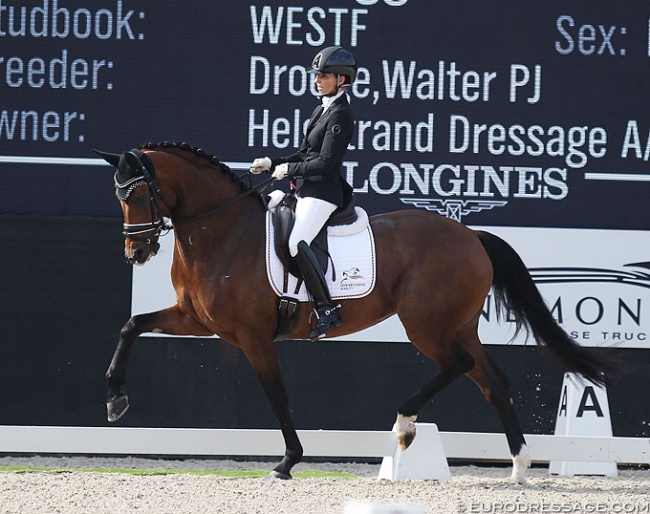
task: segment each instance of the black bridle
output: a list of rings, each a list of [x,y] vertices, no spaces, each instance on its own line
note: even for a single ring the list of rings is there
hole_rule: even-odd
[[[159,200],[163,205],[171,217],[171,210],[160,193],[160,189],[154,181],[153,174],[144,161],[150,163],[144,154],[138,150],[132,150],[126,154],[128,164],[134,172],[142,174],[122,184],[115,180],[116,194],[120,199],[119,191],[123,191],[125,202],[133,189],[141,185],[147,185],[149,192],[149,201],[151,212],[151,222],[131,224],[124,223],[122,233],[124,237],[150,245],[154,244],[159,236],[167,234],[174,227],[165,220],[161,210]]]
[[[159,237],[166,234],[173,229],[173,225],[166,221],[161,211],[158,199],[162,202],[168,212],[171,212],[168,206],[161,195],[160,190],[152,179],[145,180],[149,190],[149,200],[151,212],[151,222],[133,224],[123,223],[123,228],[122,233],[124,237],[143,242],[150,245]],[[148,234],[146,237],[141,234]]]
[[[174,220],[174,224],[168,222],[163,215],[160,206],[161,202],[171,218],[172,210],[162,196],[159,188],[140,155],[132,151],[128,153],[132,158],[129,163],[132,169],[143,174],[128,185],[131,190],[140,185],[147,185],[149,190],[149,202],[151,210],[151,222],[131,224],[124,223],[122,233],[123,237],[153,245],[158,237],[165,235],[177,225],[193,221],[213,215],[227,208],[236,202],[253,193],[260,191],[276,179],[270,178],[246,190],[217,207],[205,212],[185,218]],[[250,172],[245,172],[248,176],[250,181]]]

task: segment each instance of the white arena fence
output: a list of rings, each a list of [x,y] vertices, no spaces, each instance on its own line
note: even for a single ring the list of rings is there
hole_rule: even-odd
[[[286,450],[280,430],[157,428],[23,426],[0,426],[0,453],[23,454],[145,455],[166,456],[282,456]],[[620,464],[650,464],[650,438],[542,435],[530,434],[526,436],[533,462],[543,463],[555,460],[572,461],[613,462]],[[396,456],[396,436],[390,431],[298,430],[307,457],[353,458],[388,457]],[[511,461],[505,435],[493,433],[439,432],[435,424],[417,423],[418,431],[417,443],[421,434],[432,434],[440,439],[446,459],[460,459],[472,461]],[[421,459],[432,458],[427,455],[419,455]],[[424,430],[432,426],[435,430]]]

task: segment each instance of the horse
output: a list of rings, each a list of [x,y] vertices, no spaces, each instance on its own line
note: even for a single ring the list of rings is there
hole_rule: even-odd
[[[266,196],[213,155],[186,143],[165,142],[145,145],[120,154],[94,151],[116,168],[116,191],[124,217],[125,257],[130,264],[142,265],[157,254],[159,237],[172,227],[176,233],[171,276],[178,303],[166,309],[132,316],[121,329],[114,356],[106,373],[108,420],[114,423],[128,410],[128,396],[123,392],[129,355],[137,338],[146,332],[183,336],[217,336],[241,349],[255,371],[282,432],[286,451],[280,463],[269,473],[272,478],[291,479],[291,470],[304,456],[290,411],[289,400],[273,341],[278,319],[277,295],[270,287],[265,268]],[[555,321],[520,256],[507,242],[489,232],[471,229],[460,223],[427,211],[403,210],[369,217],[375,244],[377,275],[374,287],[368,296],[340,301],[343,324],[328,333],[328,337],[357,332],[397,314],[412,345],[437,364],[439,372],[398,406],[394,428],[400,449],[406,449],[415,438],[417,413],[435,394],[465,373],[478,387],[501,420],[512,458],[512,480],[524,484],[531,458],[509,390],[508,379],[487,354],[478,336],[479,320],[486,297],[492,289],[498,309],[515,321],[517,331],[524,330],[556,357],[561,367],[599,385],[609,385],[615,371],[607,358],[577,344]],[[301,308],[288,340],[308,339],[310,310],[308,304]]]

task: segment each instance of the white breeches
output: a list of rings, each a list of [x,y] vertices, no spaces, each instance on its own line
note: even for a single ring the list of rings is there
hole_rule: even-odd
[[[292,257],[296,256],[298,252],[297,246],[300,241],[304,241],[308,244],[310,244],[325,224],[333,212],[336,210],[337,206],[326,201],[311,197],[298,197],[295,209],[295,223],[290,236],[288,244],[289,250]]]

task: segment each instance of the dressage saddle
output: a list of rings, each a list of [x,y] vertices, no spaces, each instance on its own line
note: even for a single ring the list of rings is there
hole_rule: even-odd
[[[297,200],[294,193],[285,195],[278,205],[272,211],[272,221],[274,228],[274,248],[285,270],[285,293],[287,289],[287,273],[294,275],[298,280],[294,293],[296,295],[304,280],[297,264],[290,254],[288,246],[289,237],[295,222],[295,206]],[[328,248],[327,227],[352,224],[358,219],[353,199],[344,209],[335,211],[328,221],[318,234],[310,246],[315,255],[320,266],[325,274],[328,269],[328,263],[331,259]],[[300,303],[293,297],[285,295],[278,298],[278,316],[274,341],[285,341],[298,319]],[[332,278],[336,279],[335,267],[332,261]]]

